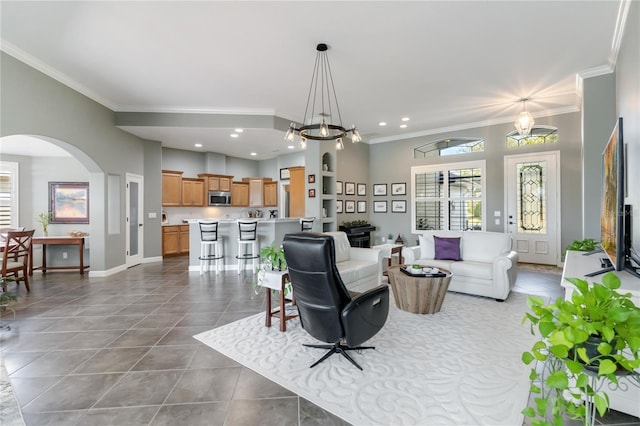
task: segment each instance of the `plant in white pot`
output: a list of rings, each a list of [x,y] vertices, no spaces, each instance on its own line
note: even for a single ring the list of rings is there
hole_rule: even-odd
[[[574,278],[568,279],[575,287],[570,300],[557,299],[554,303],[546,305],[540,297],[530,296],[528,302],[531,313],[527,313],[523,320],[531,323],[531,333],[540,337],[531,350],[523,353],[522,360],[527,366],[536,361],[544,363],[541,369],[532,368],[530,376],[531,382],[531,392],[534,396],[535,406],[524,408],[523,415],[534,419],[532,426],[561,425],[564,417],[581,419],[585,425],[591,425],[595,417],[595,409],[601,416],[609,409],[609,399],[604,386],[594,386],[599,380],[608,381],[617,386],[619,375],[630,374],[640,367],[640,308],[633,303],[631,293],[619,293],[620,280],[612,271],[602,277],[602,283],[589,284],[586,280]],[[586,407],[582,401],[594,402],[592,406]]]
[[[261,266],[258,271],[258,286],[267,287],[273,289],[274,291],[281,288],[282,278],[285,273],[286,275],[287,266],[282,245],[276,248],[272,243],[272,245],[261,248],[260,254]],[[285,287],[285,297],[290,298],[292,293],[291,283],[287,280]]]

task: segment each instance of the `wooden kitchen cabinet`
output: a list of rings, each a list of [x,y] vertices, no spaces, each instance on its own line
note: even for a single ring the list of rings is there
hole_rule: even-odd
[[[182,206],[182,176],[183,172],[179,171],[166,170],[162,170],[162,206]]]
[[[277,206],[277,196],[273,199],[274,189],[277,194],[277,186],[274,187],[270,185],[277,185],[277,182],[272,180],[271,178],[243,178],[243,182],[248,183],[249,187],[249,207]],[[269,183],[270,198],[268,203],[267,203],[265,191],[267,186]]]
[[[231,191],[231,206],[238,207],[249,207],[249,182],[232,182]]]
[[[162,256],[174,256],[188,254],[189,252],[189,225],[167,225],[162,227]]]
[[[263,187],[264,207],[277,207],[278,203],[278,195],[277,197],[278,181],[264,181]]]
[[[202,174],[198,174],[198,177],[205,179],[206,185],[206,191],[221,191],[226,192],[231,191],[231,188],[233,176],[226,175],[222,175],[208,174],[204,173]]]
[[[205,198],[204,181],[203,179],[187,178],[182,178],[182,206],[205,206]]]
[[[305,167],[289,167],[290,175],[289,205],[289,217],[305,217]]]

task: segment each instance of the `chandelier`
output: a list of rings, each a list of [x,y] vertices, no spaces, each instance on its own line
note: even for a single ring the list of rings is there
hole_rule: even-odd
[[[300,137],[300,146],[305,149],[307,140],[330,141],[335,141],[337,150],[344,149],[343,138],[349,135],[353,143],[359,143],[362,139],[357,129],[353,124],[348,130],[343,126],[327,53],[328,47],[325,43],[317,44],[317,54],[302,125],[298,127],[292,122],[285,136],[285,140],[293,142],[296,134]]]
[[[527,136],[531,131],[535,123],[533,118],[531,114],[525,110],[525,103],[530,99],[524,98],[520,100],[522,103],[522,111],[519,115],[514,124],[518,132],[522,136]]]

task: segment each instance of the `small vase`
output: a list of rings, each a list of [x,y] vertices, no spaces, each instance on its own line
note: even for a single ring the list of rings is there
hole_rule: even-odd
[[[43,230],[43,234],[45,237],[48,236],[48,231],[45,227]]]

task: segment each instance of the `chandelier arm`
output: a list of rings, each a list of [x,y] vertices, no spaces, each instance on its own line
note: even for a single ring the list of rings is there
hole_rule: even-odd
[[[310,101],[311,103],[312,94],[313,92],[313,100],[311,112],[311,118],[314,114],[315,101],[317,89],[317,76],[319,63],[319,58],[317,54],[316,58],[313,71],[311,80],[310,85],[305,112],[302,123],[304,126],[306,123],[307,117]],[[315,85],[316,89],[314,90]]]
[[[342,120],[338,101],[334,83],[332,76],[331,68],[327,57],[327,68],[329,77],[331,84],[331,89],[333,92],[333,96],[335,101],[336,109],[340,125],[341,127],[342,125]]]

